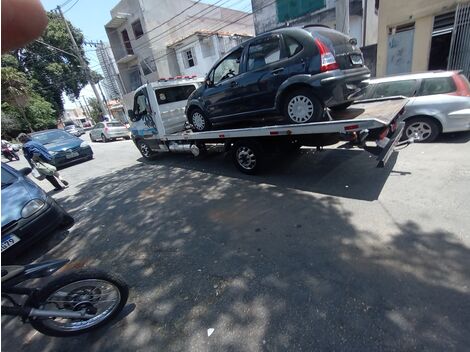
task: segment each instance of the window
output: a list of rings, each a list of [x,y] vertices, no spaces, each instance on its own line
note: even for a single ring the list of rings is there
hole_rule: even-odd
[[[134,100],[134,107],[133,111],[134,113],[133,122],[138,121],[143,118],[142,117],[148,113],[147,104],[147,100],[143,90],[141,90],[135,95]]]
[[[163,88],[155,90],[156,97],[159,104],[165,104],[170,103],[187,100],[190,94],[196,89],[194,85],[187,85],[185,86],[180,86],[167,88]]]
[[[300,43],[299,43],[294,39],[288,36],[285,36],[285,41],[287,48],[289,58],[295,55],[300,52],[303,48]]]
[[[141,22],[142,21],[138,20],[132,23],[132,27],[134,34],[135,38],[137,39],[141,37],[144,33],[142,27]]]
[[[121,33],[123,41],[127,55],[132,55],[134,54],[130,40],[128,34],[127,30],[123,30]]]
[[[257,69],[264,66],[280,60],[280,42],[279,37],[275,36],[265,37],[261,42],[259,42],[250,45],[248,53],[248,71]]]
[[[451,77],[437,77],[435,78],[431,78],[423,79],[420,91],[418,95],[423,96],[427,95],[440,94],[444,94],[454,92],[456,91],[456,87]]]
[[[387,97],[394,96],[402,96],[409,97],[414,95],[416,90],[416,80],[401,80],[397,81],[378,83],[375,90],[373,98]]]
[[[196,59],[194,54],[193,53],[193,48],[192,48],[188,50],[187,50],[182,53],[183,60],[185,68],[194,67],[196,64]]]
[[[297,18],[308,13],[312,13],[325,7],[325,0],[276,0],[278,19],[279,22],[283,22],[289,20]]]
[[[243,48],[239,48],[239,49],[233,52],[223,59],[215,69],[211,75],[213,83],[216,84],[223,80],[236,76],[239,72],[240,59]]]

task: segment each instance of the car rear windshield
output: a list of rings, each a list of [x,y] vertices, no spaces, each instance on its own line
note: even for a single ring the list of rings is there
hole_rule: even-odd
[[[452,77],[436,77],[434,78],[427,78],[423,79],[420,90],[418,93],[418,95],[422,96],[438,94],[442,94],[451,93],[456,91],[456,87]]]
[[[334,53],[339,54],[344,53],[348,53],[356,50],[351,43],[349,37],[342,33],[332,29],[324,27],[318,27],[317,26],[304,28],[309,32],[315,37],[317,37],[329,47]]]
[[[105,124],[108,126],[106,127],[124,127],[124,125],[122,123],[118,122],[109,122]]]
[[[170,103],[187,100],[190,94],[196,89],[194,85],[186,85],[184,86],[180,86],[165,88],[160,88],[155,90],[156,96],[159,104],[165,104]]]
[[[44,145],[54,143],[59,141],[68,140],[74,138],[72,135],[64,131],[60,130],[53,130],[55,131],[50,131],[31,135],[31,138],[36,141]]]
[[[396,81],[392,81],[379,83],[375,84],[375,88],[373,98],[378,98],[396,96],[401,96],[410,97],[414,95],[416,88],[416,80],[398,80]]]

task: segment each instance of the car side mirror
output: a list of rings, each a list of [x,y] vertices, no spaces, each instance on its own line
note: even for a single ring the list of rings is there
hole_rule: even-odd
[[[25,176],[29,175],[32,171],[33,170],[29,167],[24,167],[26,168],[23,168],[19,170],[18,170],[21,175]]]
[[[209,87],[213,86],[213,82],[209,79],[205,79],[207,80],[205,82],[208,87]]]

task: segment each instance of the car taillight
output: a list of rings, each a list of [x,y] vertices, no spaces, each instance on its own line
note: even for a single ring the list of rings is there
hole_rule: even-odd
[[[470,85],[466,78],[462,75],[457,73],[452,76],[454,83],[456,87],[456,91],[451,95],[466,96],[470,96]]]
[[[316,38],[314,39],[319,51],[321,60],[321,64],[320,71],[323,72],[334,70],[339,68],[339,66],[333,54],[330,50],[320,39]]]
[[[104,127],[104,131],[107,132],[108,132],[108,127]]]

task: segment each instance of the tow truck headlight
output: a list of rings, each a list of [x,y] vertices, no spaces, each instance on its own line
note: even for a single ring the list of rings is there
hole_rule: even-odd
[[[44,207],[45,203],[45,202],[40,199],[32,199],[24,206],[21,212],[21,216],[24,218],[28,218],[29,217]]]

